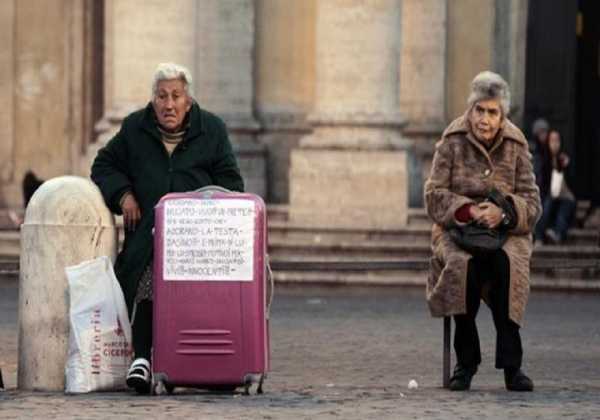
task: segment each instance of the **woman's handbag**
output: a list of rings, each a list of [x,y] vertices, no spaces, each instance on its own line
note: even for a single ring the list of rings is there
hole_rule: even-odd
[[[449,234],[455,243],[461,248],[474,256],[479,256],[488,254],[502,248],[508,237],[508,228],[516,223],[516,214],[514,208],[498,190],[493,188],[486,199],[502,209],[505,216],[502,223],[498,228],[492,229],[473,221],[463,225],[458,225],[454,226],[448,230]]]

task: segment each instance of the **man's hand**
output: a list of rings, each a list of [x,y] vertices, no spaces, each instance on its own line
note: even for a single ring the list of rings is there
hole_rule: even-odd
[[[121,202],[121,207],[123,215],[123,220],[125,229],[132,231],[136,229],[137,224],[141,218],[141,212],[138,204],[132,192],[127,192],[123,198]]]
[[[472,206],[471,214],[476,221],[481,224],[487,226],[492,229],[496,228],[503,220],[502,214],[503,214],[502,210],[497,206],[490,202],[483,202],[476,206]]]

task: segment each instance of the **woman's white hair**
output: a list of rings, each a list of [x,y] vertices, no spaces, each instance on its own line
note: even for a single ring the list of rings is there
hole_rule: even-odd
[[[152,88],[152,93],[153,97],[157,95],[158,85],[159,81],[178,79],[183,81],[184,83],[185,90],[188,96],[192,97],[192,77],[190,71],[183,66],[173,63],[159,63],[154,73]]]
[[[468,98],[468,104],[469,108],[472,108],[474,104],[480,101],[494,99],[499,101],[503,112],[503,118],[508,115],[510,108],[510,93],[508,84],[499,74],[489,71],[484,71],[475,76],[471,83],[471,92]]]

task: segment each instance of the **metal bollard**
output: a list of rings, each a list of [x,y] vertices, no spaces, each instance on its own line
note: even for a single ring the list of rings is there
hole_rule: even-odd
[[[65,364],[68,350],[69,320],[68,284],[64,268],[103,255],[109,256],[114,262],[117,250],[117,233],[112,214],[106,206],[99,190],[90,180],[81,177],[65,176],[48,180],[34,194],[26,210],[24,223],[21,228],[21,240],[19,301],[18,388],[25,390],[63,391],[65,384]]]

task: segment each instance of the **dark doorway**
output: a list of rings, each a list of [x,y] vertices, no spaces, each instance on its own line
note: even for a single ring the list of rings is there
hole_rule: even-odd
[[[83,118],[83,130],[84,140],[82,143],[82,153],[85,154],[88,144],[94,141],[96,136],[95,129],[95,124],[102,118],[104,111],[104,48],[105,15],[104,11],[105,5],[105,0],[86,0],[84,4],[85,9],[84,20],[85,18],[83,37],[83,82],[82,91],[84,107]]]
[[[91,41],[93,53],[92,54],[92,111],[91,113],[94,124],[102,118],[104,111],[104,48],[105,15],[104,11],[105,7],[105,0],[95,0],[92,4],[93,9],[92,14],[92,41]]]
[[[526,132],[530,135],[531,124],[537,117],[544,117],[561,132],[565,151],[571,156],[571,164],[567,174],[570,185],[579,199],[591,199],[597,202],[600,198],[600,150],[600,120],[595,103],[600,97],[599,55],[600,23],[600,3],[596,0],[529,0],[527,42],[525,103],[524,121]]]
[[[577,51],[575,75],[577,83],[575,101],[575,154],[577,161],[575,181],[580,187],[578,192],[583,198],[592,199],[596,205],[600,203],[600,112],[598,104],[600,103],[600,2],[596,0],[580,0],[577,21]]]

